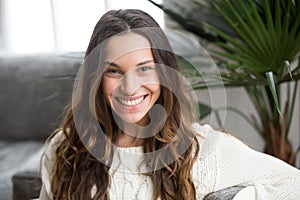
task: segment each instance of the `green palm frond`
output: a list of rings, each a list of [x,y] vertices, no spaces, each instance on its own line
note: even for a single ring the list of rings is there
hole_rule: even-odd
[[[213,87],[243,87],[255,109],[258,117],[250,116],[242,112],[237,108],[227,107],[222,109],[233,111],[250,123],[266,142],[265,152],[276,156],[290,163],[295,165],[295,158],[300,149],[293,151],[288,138],[296,101],[296,96],[299,92],[298,85],[300,78],[300,59],[299,55],[300,51],[300,0],[189,0],[185,1],[165,0],[163,4],[156,4],[172,19],[178,22],[182,28],[195,34],[201,38],[213,43],[212,48],[208,49],[216,63],[218,70],[197,71],[191,63],[179,58],[181,72],[188,77],[194,89],[205,89]],[[205,106],[206,113],[215,113],[218,117],[218,109],[210,110]],[[197,70],[202,67],[210,69],[211,66],[200,63],[196,66]],[[285,85],[287,89],[282,89],[281,84]],[[155,0],[147,0],[153,3]],[[283,94],[287,98],[281,98]]]
[[[203,23],[210,23],[215,25],[223,31],[229,34],[233,34],[231,30],[228,26],[212,7],[210,1],[206,1],[206,4],[199,3],[197,0],[185,1],[164,0],[164,4],[159,4],[154,1],[156,0],[148,0],[148,1],[162,10],[173,20],[177,22],[182,28],[191,32],[209,41],[216,41],[220,40],[219,36],[214,32],[211,31],[204,26]]]
[[[300,49],[300,0],[258,0],[252,1],[248,0],[244,1],[226,0],[204,0],[203,3],[196,0],[185,1],[165,0],[163,4],[158,4],[153,0],[147,0],[160,8],[175,21],[179,23],[183,28],[209,41],[214,41],[216,45],[223,50],[210,50],[217,58],[223,60],[222,65],[225,61],[230,60],[230,65],[235,67],[238,72],[245,68],[253,77],[258,73],[264,77],[264,82],[260,81],[259,84],[268,85],[267,80],[264,74],[271,70],[278,78],[278,83],[300,79],[298,68],[290,77],[282,74],[286,71],[284,62],[292,63]],[[253,81],[251,76],[248,81],[245,77],[235,78],[241,73],[235,73],[232,81],[228,81],[235,86],[242,86]],[[224,73],[224,79],[229,80],[228,72],[234,73],[234,69]],[[235,65],[232,65],[232,61],[235,61]]]
[[[219,56],[225,59],[229,59],[236,62],[242,68],[246,68],[261,74],[271,71],[278,77],[282,77],[283,68],[286,66],[284,62],[292,62],[295,58],[300,49],[300,11],[299,7],[296,7],[292,0],[284,0],[263,1],[263,5],[258,4],[264,8],[261,8],[264,15],[259,13],[255,1],[213,0],[213,5],[225,19],[229,26],[233,29],[236,36],[234,38],[215,27],[208,25],[209,28],[218,33],[225,41],[215,44],[222,48],[222,51],[213,51]],[[281,82],[281,78],[278,78],[277,82]],[[290,77],[291,79],[295,79],[295,77]]]
[[[251,81],[257,74],[266,75],[263,80],[255,85],[265,85],[265,89],[268,94],[270,104],[265,105],[275,105],[271,113],[275,121],[279,123],[281,113],[280,109],[279,84],[288,81],[294,81],[299,79],[299,66],[292,71],[289,64],[295,60],[300,50],[300,16],[299,1],[295,2],[291,0],[281,0],[265,1],[257,3],[253,1],[214,0],[213,4],[220,14],[234,31],[236,37],[232,37],[215,27],[208,25],[213,31],[218,33],[225,41],[216,43],[222,50],[216,51],[212,51],[217,55],[225,60],[229,60],[235,63],[237,67],[229,72],[232,74],[228,76],[228,73],[222,73],[224,82],[231,80],[231,85],[250,86]],[[248,69],[248,77],[241,73],[241,69]],[[259,13],[258,6],[263,13]],[[263,114],[266,119],[267,115]]]

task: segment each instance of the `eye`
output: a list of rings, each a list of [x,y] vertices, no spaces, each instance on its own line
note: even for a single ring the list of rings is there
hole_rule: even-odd
[[[150,70],[154,68],[150,66],[143,66],[138,69],[142,72],[145,72]]]
[[[108,68],[105,70],[105,74],[107,74],[109,76],[118,76],[122,75],[122,73],[119,69],[113,68]]]

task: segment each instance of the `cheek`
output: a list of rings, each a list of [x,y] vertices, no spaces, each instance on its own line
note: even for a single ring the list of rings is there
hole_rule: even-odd
[[[151,90],[153,94],[156,98],[156,101],[160,95],[161,91],[161,86],[158,74],[156,73],[154,77],[153,82],[156,84],[151,84],[149,89]]]
[[[148,90],[150,90],[152,94],[156,101],[159,97],[161,92],[161,89],[160,84],[156,83],[158,84],[154,84],[148,85]]]
[[[117,82],[109,78],[103,78],[102,86],[102,90],[106,101],[110,104],[111,104],[111,96],[114,90],[115,86],[116,83],[114,82]]]

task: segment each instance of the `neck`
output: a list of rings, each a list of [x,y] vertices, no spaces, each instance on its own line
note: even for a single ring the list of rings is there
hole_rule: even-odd
[[[121,130],[119,135],[118,133],[118,137],[116,141],[115,145],[119,147],[133,147],[142,146],[144,144],[144,140],[146,139],[142,138],[135,137],[126,133],[122,131]]]
[[[137,123],[128,123],[120,120],[121,123],[118,124],[119,128],[118,133],[117,131],[117,136],[115,144],[116,145],[119,147],[131,147],[142,146],[144,143],[145,139],[144,134],[145,136],[145,130],[147,130],[143,125],[147,122],[143,121],[144,122],[143,124]]]

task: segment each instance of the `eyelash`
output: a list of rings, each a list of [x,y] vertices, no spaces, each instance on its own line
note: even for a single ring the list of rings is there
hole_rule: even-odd
[[[107,68],[105,71],[106,76],[109,77],[114,78],[118,78],[122,76],[123,74],[119,69],[113,68]]]
[[[106,72],[106,74],[122,74],[122,72],[121,72],[117,69],[108,69],[104,72]]]

